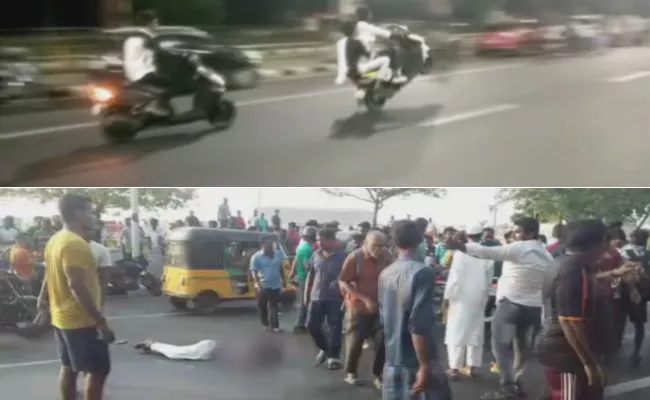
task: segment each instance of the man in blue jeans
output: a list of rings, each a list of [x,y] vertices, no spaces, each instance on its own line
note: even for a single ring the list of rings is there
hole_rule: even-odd
[[[338,283],[338,278],[347,255],[336,238],[336,229],[327,228],[319,231],[319,248],[313,255],[307,267],[308,272],[305,291],[305,302],[308,306],[307,328],[319,350],[317,357],[317,364],[321,365],[327,361],[327,368],[331,370],[341,369],[343,363],[339,360],[342,344],[342,321],[343,317],[342,304],[342,298]],[[326,321],[329,328],[327,336],[323,330],[323,324]]]
[[[414,221],[402,220],[394,223],[392,237],[398,252],[397,260],[383,270],[379,277],[379,304],[380,316],[384,329],[386,358],[383,374],[382,400],[451,400],[451,390],[445,373],[442,367],[436,345],[437,335],[434,314],[433,293],[435,273],[433,269],[418,260],[417,250],[423,240],[423,233]]]
[[[307,308],[304,294],[308,271],[307,270],[307,265],[311,258],[314,252],[314,246],[317,241],[318,228],[308,226],[303,229],[302,235],[302,239],[296,250],[296,255],[293,264],[290,276],[296,279],[298,286],[299,307],[296,324],[294,330],[294,334],[302,334],[307,332],[306,324]]]
[[[262,239],[261,250],[254,254],[250,262],[250,269],[254,280],[257,293],[258,308],[260,313],[260,322],[265,330],[271,330],[277,333],[282,332],[279,326],[278,307],[282,290],[286,285],[284,281],[283,264],[286,257],[282,251],[273,249],[277,239],[271,235]]]

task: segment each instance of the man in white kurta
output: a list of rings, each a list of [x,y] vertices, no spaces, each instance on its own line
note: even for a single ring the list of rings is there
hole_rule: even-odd
[[[449,374],[451,378],[456,378],[461,373],[472,376],[477,368],[482,365],[485,323],[484,318],[485,307],[489,296],[489,290],[493,275],[493,261],[477,259],[461,252],[455,252],[446,284],[444,298],[447,308],[445,343],[447,347],[449,364]],[[472,235],[468,233],[471,241]]]

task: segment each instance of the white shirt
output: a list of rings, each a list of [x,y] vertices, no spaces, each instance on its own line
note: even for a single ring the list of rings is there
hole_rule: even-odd
[[[505,297],[514,303],[526,306],[537,307],[542,307],[542,291],[545,272],[554,262],[552,255],[546,250],[546,246],[538,240],[516,241],[503,246],[489,247],[474,243],[466,244],[466,253],[474,257],[504,262],[501,275],[499,279],[496,296],[497,301]]]
[[[364,21],[358,21],[352,38],[360,41],[363,45],[368,53],[372,53],[376,37],[381,37],[387,39],[391,37],[391,32],[385,29],[375,26]],[[346,51],[347,37],[343,37],[337,41],[336,45],[337,61],[337,68],[338,72],[336,80],[336,84],[342,84],[346,81],[348,66]]]
[[[124,68],[124,72],[127,79],[132,82],[140,80],[146,75],[156,71],[154,60],[154,54],[152,50],[146,47],[146,38],[134,36],[126,39],[123,46]]]
[[[108,248],[94,241],[90,241],[89,244],[98,268],[112,267],[113,265],[110,254]]]
[[[18,229],[14,228],[9,228],[1,227],[0,230],[0,243],[3,243],[12,244],[16,241],[17,235],[18,237],[19,233]]]
[[[165,232],[159,227],[155,229],[152,229],[150,234],[151,246],[154,249],[160,249],[165,240]]]
[[[377,37],[388,39],[392,36],[390,31],[376,26],[364,21],[357,22],[355,31],[353,37],[358,40],[363,44],[369,54],[372,52]]]

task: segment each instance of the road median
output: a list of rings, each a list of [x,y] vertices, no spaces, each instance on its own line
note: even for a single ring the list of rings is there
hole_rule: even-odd
[[[36,57],[34,61],[44,74],[45,83],[49,90],[50,96],[46,97],[14,100],[0,105],[0,114],[11,114],[51,109],[88,106],[86,98],[87,74],[92,67],[93,55],[70,55],[64,58],[58,57]],[[277,43],[258,44],[241,46],[247,51],[258,53],[261,61],[258,71],[263,81],[269,81],[292,78],[307,77],[322,74],[329,74],[333,76],[336,70],[336,58],[333,44],[320,42],[294,42],[291,47],[277,47]],[[465,58],[473,53],[473,48],[465,36],[462,42],[462,53]]]

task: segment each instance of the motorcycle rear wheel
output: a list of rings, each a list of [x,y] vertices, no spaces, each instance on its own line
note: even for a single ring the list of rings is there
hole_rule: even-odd
[[[226,99],[220,99],[218,103],[211,107],[208,113],[208,121],[218,130],[226,130],[230,128],[236,119],[237,113],[237,108],[233,101]]]
[[[384,97],[376,95],[372,89],[369,89],[366,93],[363,99],[363,102],[368,112],[374,113],[378,113],[382,111],[387,99]]]

